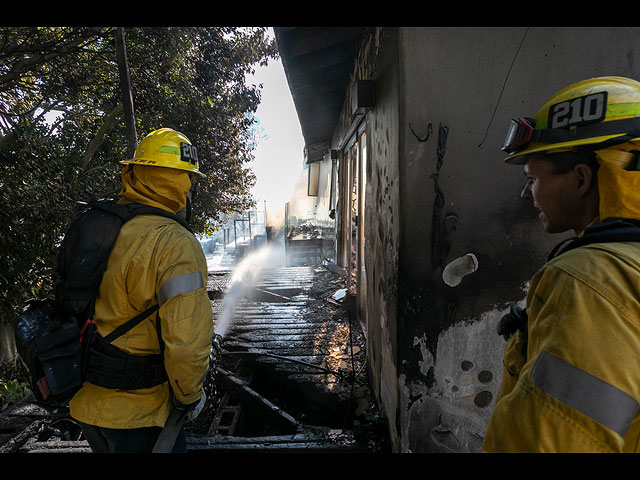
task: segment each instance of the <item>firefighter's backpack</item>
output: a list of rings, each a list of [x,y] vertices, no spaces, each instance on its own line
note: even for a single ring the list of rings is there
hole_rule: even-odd
[[[157,304],[123,324],[105,338],[99,335],[93,321],[94,305],[109,256],[122,225],[136,215],[153,214],[172,218],[190,231],[190,227],[182,218],[160,209],[138,204],[118,204],[112,200],[93,200],[71,223],[59,248],[56,268],[53,275],[55,298],[30,301],[14,322],[17,353],[28,375],[31,389],[37,402],[49,406],[66,405],[86,380],[103,387],[128,389],[145,388],[162,383],[166,378],[161,355],[134,356],[126,354],[109,343],[138,324],[159,308]]]

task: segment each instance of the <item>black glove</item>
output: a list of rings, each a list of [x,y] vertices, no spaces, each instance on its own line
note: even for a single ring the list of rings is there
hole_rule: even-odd
[[[528,330],[528,318],[526,310],[527,309],[514,305],[510,308],[510,312],[502,317],[497,326],[497,333],[502,336],[507,340],[518,330],[522,331],[526,338]]]

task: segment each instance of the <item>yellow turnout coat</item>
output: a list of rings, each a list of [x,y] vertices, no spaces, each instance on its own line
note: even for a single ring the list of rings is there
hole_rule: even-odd
[[[503,380],[488,427],[483,446],[484,452],[639,452],[640,448],[640,250],[637,243],[600,243],[568,251],[548,262],[533,278],[527,295],[528,339],[519,331],[509,339],[505,348]],[[628,172],[603,165],[598,173],[600,192],[600,217],[605,218],[640,218],[640,172]]]
[[[211,305],[206,292],[207,272],[206,260],[198,240],[182,226],[170,219],[154,215],[139,215],[123,226],[110,256],[95,306],[95,320],[99,333],[105,336],[117,327],[158,302],[160,306],[158,313],[164,345],[164,362],[169,381],[153,387],[128,391],[105,388],[86,382],[70,402],[70,413],[73,418],[85,423],[103,427],[123,429],[164,425],[172,406],[170,391],[183,405],[199,401],[204,380],[207,373],[213,328]],[[173,169],[135,165],[135,168],[125,167],[122,174],[122,202],[135,202],[162,208],[175,214],[184,207],[190,181],[187,173]],[[115,341],[113,345],[127,353],[136,355],[159,354],[160,350],[155,313]]]

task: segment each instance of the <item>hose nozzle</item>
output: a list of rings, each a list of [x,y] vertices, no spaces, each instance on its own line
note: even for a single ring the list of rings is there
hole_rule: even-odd
[[[216,366],[220,357],[222,353],[222,338],[219,334],[214,334],[212,341],[212,346],[210,350],[209,361],[209,366],[210,370]]]
[[[223,342],[222,336],[218,334],[214,334],[212,342],[213,348],[216,354],[220,354],[222,350],[222,340]]]

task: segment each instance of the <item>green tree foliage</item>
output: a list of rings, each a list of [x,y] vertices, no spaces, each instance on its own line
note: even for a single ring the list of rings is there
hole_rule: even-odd
[[[0,318],[10,319],[28,298],[49,294],[51,269],[55,264],[56,247],[80,204],[93,197],[116,197],[120,187],[120,160],[126,158],[127,147],[113,29],[105,27],[3,27],[0,33]],[[203,233],[211,231],[223,215],[244,210],[252,204],[250,189],[256,179],[250,169],[255,133],[253,115],[260,101],[260,86],[246,84],[246,75],[278,54],[275,44],[267,35],[265,28],[205,27],[172,27],[132,28],[124,29],[138,140],[156,128],[170,127],[182,132],[198,147],[201,170],[206,174],[194,207],[193,228]]]

